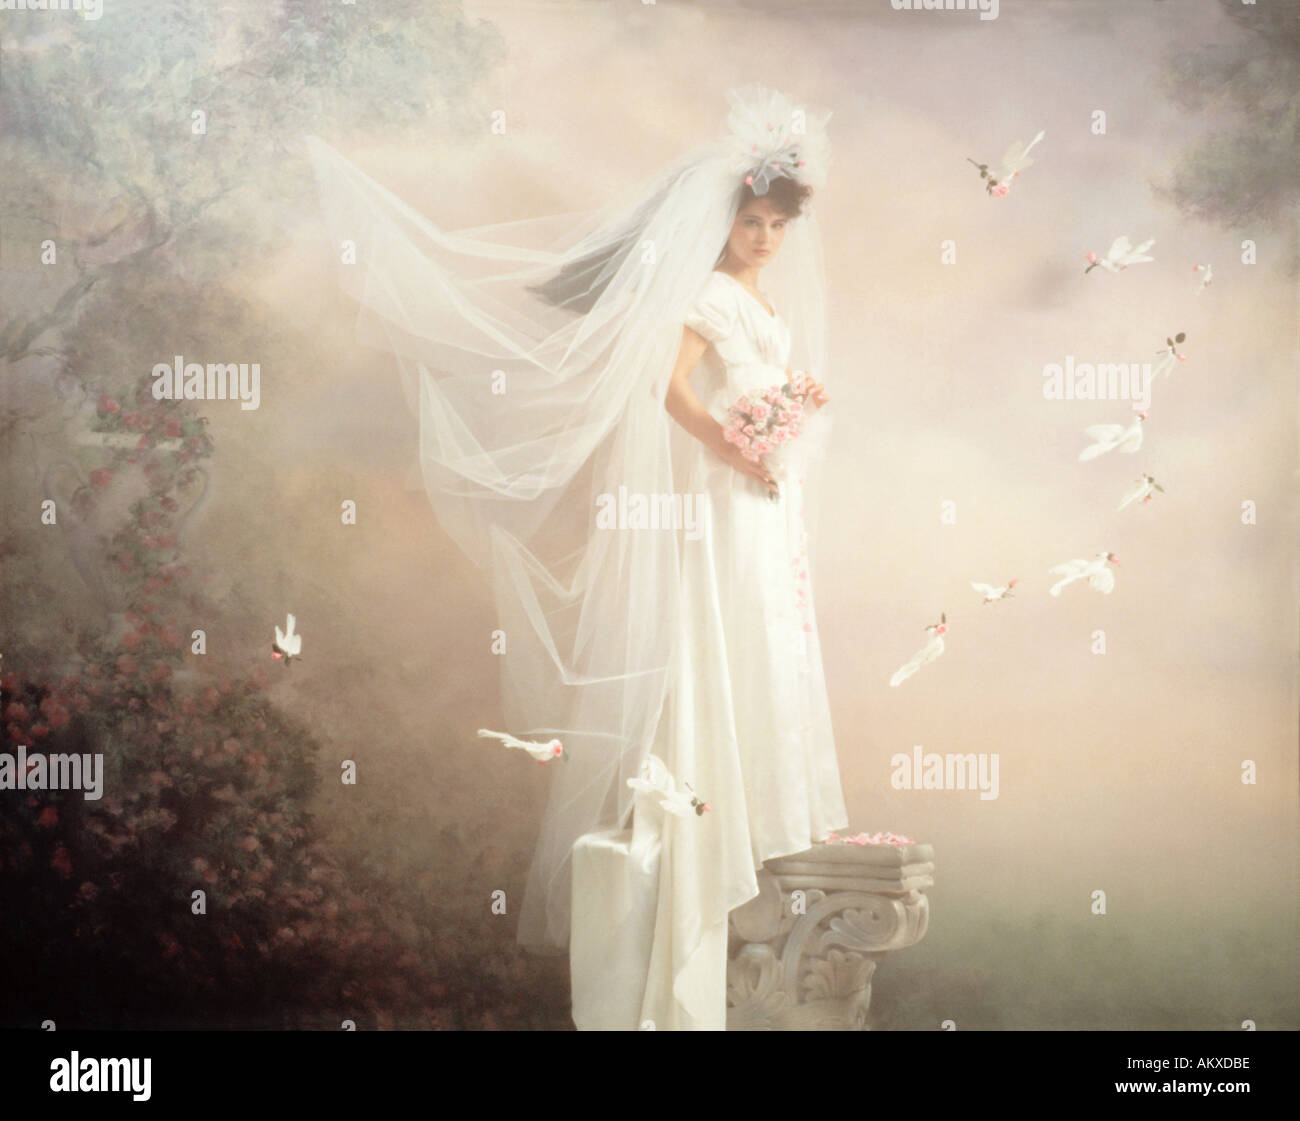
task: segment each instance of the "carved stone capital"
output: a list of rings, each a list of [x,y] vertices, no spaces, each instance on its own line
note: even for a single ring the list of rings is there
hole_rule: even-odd
[[[758,873],[759,895],[730,914],[727,1030],[867,1030],[872,974],[886,953],[912,945],[923,937],[928,924],[928,899],[923,890],[933,885],[933,851],[930,845],[889,846],[821,845],[797,854],[768,861]]]

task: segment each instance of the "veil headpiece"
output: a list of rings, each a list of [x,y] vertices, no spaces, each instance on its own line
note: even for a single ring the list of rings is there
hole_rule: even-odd
[[[652,749],[670,680],[678,627],[680,526],[654,528],[634,513],[675,500],[674,461],[695,450],[663,406],[682,336],[683,319],[727,243],[745,182],[761,195],[780,174],[821,186],[830,152],[823,127],[831,114],[796,104],[781,93],[752,85],[727,92],[730,111],[722,139],[693,149],[600,210],[449,232],[419,214],[318,138],[307,140],[332,245],[354,244],[357,264],[340,266],[341,286],[359,302],[358,338],[394,353],[410,409],[419,416],[419,475],[440,525],[489,576],[505,650],[500,659],[502,717],[514,735],[562,739],[569,763],[553,766],[552,786],[520,913],[520,943],[564,947],[569,929],[570,849],[584,832],[626,824],[634,799],[628,785]],[[824,369],[825,297],[820,235],[814,213],[807,209],[787,230],[782,250],[763,272],[764,287],[792,331],[792,368]],[[597,519],[613,500],[620,516],[612,527]],[[481,710],[467,720],[467,730],[488,721]]]
[[[816,189],[824,186],[829,160],[829,146],[825,126],[830,114],[811,112],[778,91],[751,86],[727,93],[731,109],[726,122],[726,146],[731,158],[731,169],[759,196],[766,194],[773,178],[784,176],[804,182]]]

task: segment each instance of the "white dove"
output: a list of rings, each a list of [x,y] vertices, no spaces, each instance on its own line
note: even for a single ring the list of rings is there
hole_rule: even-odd
[[[1148,239],[1136,247],[1132,247],[1127,236],[1121,235],[1114,240],[1104,258],[1098,258],[1095,252],[1086,253],[1086,259],[1090,262],[1085,271],[1085,275],[1094,268],[1100,267],[1109,272],[1116,273],[1125,269],[1131,264],[1150,262],[1153,258],[1146,255],[1146,251],[1154,244],[1154,239]]]
[[[1134,453],[1140,448],[1143,436],[1142,422],[1148,417],[1147,412],[1138,410],[1132,424],[1126,427],[1118,424],[1089,425],[1083,432],[1094,441],[1079,454],[1078,461],[1088,461],[1116,448],[1127,453]]]
[[[983,595],[983,603],[988,603],[1007,598],[1013,595],[1012,589],[1018,582],[1018,578],[1012,578],[1007,584],[999,587],[971,581],[972,588]]]
[[[1004,197],[1008,192],[1011,180],[1023,170],[1034,163],[1034,159],[1029,158],[1028,153],[1044,136],[1045,132],[1040,130],[1027,146],[1021,141],[1013,142],[1004,153],[996,173],[990,172],[988,165],[975,163],[975,161],[967,158],[980,172],[982,178],[987,180],[985,192],[996,197]]]
[[[277,624],[275,628],[275,639],[272,649],[272,657],[278,660],[282,658],[287,665],[292,658],[299,656],[301,648],[301,636],[294,631],[296,620],[294,614],[287,614],[287,629],[283,631]]]
[[[1195,291],[1195,295],[1199,295],[1212,283],[1213,273],[1209,263],[1193,265],[1193,271],[1203,271],[1204,275],[1201,277],[1200,282]]]
[[[1140,498],[1145,505],[1151,501],[1153,490],[1163,492],[1164,488],[1157,483],[1151,475],[1143,474],[1141,478],[1127,491],[1117,509],[1122,509]]]
[[[567,761],[561,741],[555,738],[545,743],[521,740],[509,734],[480,728],[476,734],[482,738],[492,737],[498,739],[508,747],[522,749],[528,752],[530,756],[540,763],[545,763],[558,756]]]
[[[925,631],[932,632],[932,638],[911,659],[897,670],[890,679],[890,685],[896,687],[911,676],[922,666],[935,660],[944,652],[945,644],[942,636],[946,633],[946,614],[942,614],[940,623],[927,626]]]
[[[1040,130],[1027,146],[1021,141],[1013,142],[1003,155],[999,169],[1004,182],[1017,175],[1022,170],[1033,164],[1034,160],[1028,157],[1028,153],[1045,136],[1045,131]]]
[[[1177,362],[1186,362],[1186,357],[1178,353],[1176,347],[1184,341],[1186,337],[1185,333],[1180,332],[1174,336],[1166,338],[1167,346],[1158,350],[1155,354],[1159,360],[1152,373],[1153,378],[1163,375],[1167,378]]]
[[[710,806],[696,796],[689,783],[683,784],[683,788],[679,789],[673,776],[656,756],[650,756],[642,766],[641,777],[627,780],[627,786],[640,793],[663,795],[658,804],[666,811],[680,817],[686,817],[693,813],[700,816],[711,810]]]
[[[1076,580],[1086,578],[1091,586],[1103,594],[1109,594],[1114,588],[1114,573],[1107,567],[1107,563],[1118,564],[1118,560],[1113,553],[1101,552],[1093,560],[1077,559],[1054,567],[1049,571],[1063,575],[1063,579],[1048,590],[1050,595],[1059,596],[1062,588]]]

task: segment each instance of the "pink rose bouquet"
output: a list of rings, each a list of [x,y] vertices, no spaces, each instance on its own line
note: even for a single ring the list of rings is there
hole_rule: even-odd
[[[794,371],[790,381],[779,387],[775,386],[742,395],[728,410],[728,420],[724,427],[724,439],[739,448],[744,457],[756,463],[763,455],[777,450],[799,434],[804,416],[805,400],[811,392],[810,378],[802,371]]]

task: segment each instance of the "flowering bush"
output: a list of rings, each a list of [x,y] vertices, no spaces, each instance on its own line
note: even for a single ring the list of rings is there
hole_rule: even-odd
[[[381,881],[363,895],[334,855],[306,808],[318,783],[311,737],[275,709],[251,681],[224,681],[191,697],[176,695],[165,677],[152,681],[147,657],[108,655],[82,676],[39,685],[8,671],[0,680],[0,749],[10,753],[104,753],[103,798],[89,801],[80,790],[4,792],[6,812],[0,823],[0,897],[5,900],[6,951],[0,969],[7,1023],[109,1028],[174,1026],[338,1026],[345,1017],[364,1027],[398,1022],[431,1027],[527,1025],[531,1020],[516,994],[528,979],[520,963],[475,960],[472,943],[454,956],[425,929],[402,938],[402,909]],[[194,891],[205,893],[206,914],[194,914]]]
[[[184,625],[199,603],[180,560],[176,520],[197,461],[213,451],[201,418],[186,416],[184,403],[154,402],[139,388],[134,395],[100,395],[96,428],[110,435],[139,434],[129,448],[110,446],[73,499],[86,514],[116,477],[149,483],[109,534],[110,572],[127,608],[112,636],[83,634],[78,645],[83,666],[74,674],[52,675],[16,667],[12,648],[0,680],[0,752],[103,754],[103,797],[87,800],[81,790],[0,790],[0,900],[6,953],[0,958],[3,1026],[31,1026],[51,1018],[60,1027],[100,1028],[230,1026],[338,1028],[345,1018],[359,1025],[453,1028],[567,1026],[565,977],[491,943],[509,937],[505,924],[484,938],[482,914],[463,881],[471,879],[476,850],[452,834],[443,838],[449,884],[430,902],[340,853],[310,811],[320,783],[315,761],[321,744],[265,697],[261,680],[179,673],[189,655]],[[195,891],[204,892],[202,913],[195,914]]]
[[[130,653],[91,666],[89,676],[45,685],[22,681],[11,671],[0,682],[5,751],[104,753],[104,797],[88,801],[81,791],[9,792],[18,805],[1,823],[0,877],[9,925],[5,986],[9,1005],[46,1018],[72,1017],[78,1024],[125,1025],[170,1007],[179,1018],[189,1006],[212,1012],[252,996],[254,980],[268,1009],[292,981],[294,953],[328,931],[343,940],[365,929],[351,920],[359,908],[337,868],[325,861],[301,807],[315,783],[310,743],[245,683],[228,682],[192,698],[177,698],[151,667],[160,663]],[[206,893],[206,914],[191,912],[193,891]]]

